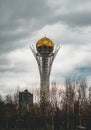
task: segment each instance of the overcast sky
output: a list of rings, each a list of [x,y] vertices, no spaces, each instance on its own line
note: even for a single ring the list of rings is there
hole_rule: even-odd
[[[65,77],[69,76],[73,76],[78,79],[82,78],[86,78],[90,86],[91,82],[91,0],[55,0],[57,1],[49,0],[0,0],[0,93],[3,95],[14,92],[19,86],[23,91],[23,89],[28,88],[28,89],[32,87],[39,86],[39,74],[37,64],[35,59],[29,47],[29,45],[33,44],[35,46],[38,40],[46,35],[48,37],[56,44],[60,44],[61,47],[53,64],[51,75],[51,81],[54,80],[60,84],[62,84],[65,79]]]

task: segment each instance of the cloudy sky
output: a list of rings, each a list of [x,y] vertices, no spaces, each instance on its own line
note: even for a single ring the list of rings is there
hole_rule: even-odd
[[[60,44],[61,48],[53,64],[51,75],[51,80],[56,80],[60,85],[64,81],[66,76],[74,76],[79,79],[83,77],[87,78],[89,84],[91,84],[91,0],[55,0],[57,1],[49,0],[0,0],[0,93],[3,95],[14,92],[18,88],[23,89],[32,87],[39,86],[39,74],[37,64],[35,59],[33,55],[30,50],[29,45],[33,44],[35,46],[38,40],[46,35],[48,37],[56,44]]]

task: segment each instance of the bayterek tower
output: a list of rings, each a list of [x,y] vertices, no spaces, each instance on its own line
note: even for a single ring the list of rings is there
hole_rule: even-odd
[[[36,44],[36,47],[32,45],[31,44],[30,48],[33,53],[38,65],[40,77],[40,99],[44,94],[48,94],[49,92],[50,80],[50,76],[52,65],[56,55],[60,48],[60,47],[59,45],[55,45],[52,40],[46,37],[44,37],[39,40],[38,41]]]

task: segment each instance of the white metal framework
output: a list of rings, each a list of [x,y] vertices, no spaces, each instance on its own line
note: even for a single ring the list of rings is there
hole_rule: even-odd
[[[39,53],[32,44],[30,47],[30,48],[37,62],[39,70],[40,76],[40,98],[44,93],[48,94],[49,92],[50,79],[50,75],[52,64],[55,58],[55,55],[56,57],[58,50],[59,52],[60,46],[58,45],[55,47],[53,52],[49,53],[45,52],[43,53]]]

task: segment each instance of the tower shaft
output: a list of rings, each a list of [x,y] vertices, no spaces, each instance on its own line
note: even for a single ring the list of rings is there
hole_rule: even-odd
[[[42,94],[43,93],[48,94],[49,92],[50,77],[50,74],[53,61],[54,57],[52,52],[52,54],[45,54],[47,53],[39,54],[37,52],[36,59],[38,63],[39,70],[40,74],[40,93]]]

